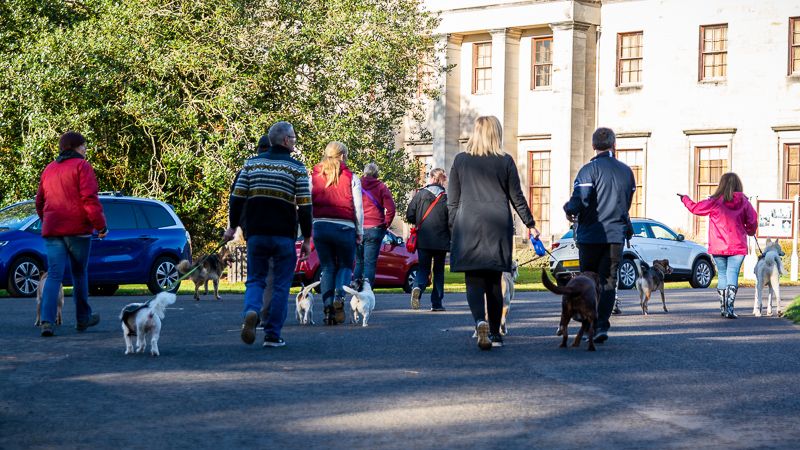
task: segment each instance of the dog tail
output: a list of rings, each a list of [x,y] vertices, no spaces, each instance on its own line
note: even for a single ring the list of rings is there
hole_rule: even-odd
[[[552,292],[559,295],[569,295],[577,292],[566,286],[558,286],[550,280],[550,278],[546,275],[547,270],[542,270],[542,282],[547,289]]]
[[[183,260],[179,262],[179,263],[176,267],[177,271],[181,274],[185,274],[191,270],[192,266],[190,261],[186,260]]]
[[[307,296],[310,291],[318,286],[321,282],[322,281],[317,281],[308,285],[303,288],[301,293],[303,297]]]
[[[342,287],[344,291],[351,295],[357,295],[360,293],[349,286],[345,285]]]

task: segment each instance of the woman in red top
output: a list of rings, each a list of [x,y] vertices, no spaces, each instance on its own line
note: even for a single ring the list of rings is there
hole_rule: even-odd
[[[357,242],[361,242],[364,218],[360,180],[350,170],[345,163],[347,156],[347,148],[343,143],[333,141],[327,145],[324,152],[323,160],[312,169],[313,242],[320,260],[321,286],[324,308],[324,324],[331,325],[345,322],[343,286],[351,282]]]
[[[40,332],[42,336],[52,336],[58,296],[63,279],[66,261],[69,259],[73,283],[73,297],[76,307],[76,329],[80,332],[100,322],[99,314],[93,313],[88,301],[88,259],[93,229],[99,231],[98,238],[104,238],[108,231],[102,207],[98,198],[98,186],[92,166],[85,160],[86,150],[86,140],[80,133],[70,131],[61,136],[59,143],[60,155],[43,170],[36,198],[37,213],[42,221],[42,235],[46,242],[48,274],[43,290],[41,314],[42,320]]]
[[[738,286],[738,276],[744,257],[747,253],[747,236],[755,235],[757,228],[757,214],[747,198],[743,193],[743,185],[737,174],[731,172],[722,175],[717,189],[713,195],[707,199],[696,203],[686,195],[678,194],[686,208],[695,215],[709,216],[709,244],[708,248],[716,263],[718,274],[718,290],[721,316],[733,319],[738,317],[734,311],[734,304]]]

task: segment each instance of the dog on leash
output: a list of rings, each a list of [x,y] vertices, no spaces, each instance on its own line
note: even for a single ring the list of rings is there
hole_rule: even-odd
[[[640,297],[640,304],[643,315],[648,315],[648,303],[653,292],[657,290],[660,291],[664,313],[669,313],[665,302],[664,287],[665,277],[673,272],[668,259],[658,260],[654,260],[652,266],[643,272],[640,259],[635,259],[640,275],[636,280],[635,285]]]
[[[552,292],[562,296],[562,310],[558,334],[562,336],[560,347],[566,347],[568,338],[568,323],[573,319],[582,323],[582,324],[571,347],[578,347],[585,332],[588,338],[588,351],[595,351],[594,336],[598,315],[598,304],[600,293],[598,274],[591,272],[583,272],[569,280],[565,286],[561,287],[552,282],[543,269],[542,274],[542,281],[545,287]]]
[[[120,317],[126,348],[125,355],[130,354],[134,352],[132,337],[136,337],[137,346],[136,353],[144,353],[149,339],[151,349],[150,353],[154,356],[159,356],[158,341],[161,329],[161,321],[164,317],[166,307],[176,302],[176,295],[168,292],[161,292],[155,298],[143,303],[132,303],[125,306],[120,313]]]
[[[34,326],[41,326],[41,310],[42,298],[45,282],[48,276],[48,272],[42,271],[40,277],[37,287],[36,296],[36,317]],[[64,302],[64,293],[63,286],[59,286],[59,292],[57,302],[57,313],[55,321],[56,325],[62,325],[62,313]]]
[[[350,304],[353,315],[353,323],[357,325],[360,319],[359,315],[362,315],[362,326],[367,328],[368,322],[375,305],[375,296],[368,279],[360,278],[353,281],[350,286],[343,286],[343,290],[352,296]]]
[[[510,304],[515,294],[515,282],[519,275],[518,264],[515,259],[512,263],[512,268],[511,272],[502,272],[501,285],[503,300],[503,306],[501,319],[500,332],[501,335],[507,335],[507,316],[510,308]]]
[[[296,317],[299,323],[306,325],[310,324],[314,326],[313,315],[313,303],[314,299],[313,290],[320,284],[319,280],[307,286],[303,287],[296,297]]]
[[[195,285],[194,300],[200,301],[199,290],[201,286],[205,287],[204,295],[208,295],[208,284],[210,280],[213,284],[214,294],[215,300],[221,300],[218,291],[219,280],[223,272],[227,265],[233,262],[233,256],[227,247],[223,247],[219,254],[213,253],[203,260],[202,266],[196,269],[189,277]],[[181,260],[177,266],[178,273],[184,275],[190,271],[197,263],[193,264],[187,260]]]
[[[772,298],[774,297],[776,301],[776,312],[779,317],[784,314],[781,308],[780,285],[779,283],[781,275],[785,274],[785,269],[783,265],[781,257],[785,255],[777,238],[774,242],[770,239],[767,239],[764,251],[761,257],[756,264],[755,269],[756,280],[754,304],[753,310],[754,316],[759,317],[761,316],[763,293],[763,288],[768,286],[767,309],[766,316],[772,316]]]

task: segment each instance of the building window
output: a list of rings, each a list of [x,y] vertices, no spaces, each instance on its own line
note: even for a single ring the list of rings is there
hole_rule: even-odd
[[[705,80],[724,79],[727,75],[727,24],[716,25],[700,26],[700,47],[701,51],[700,62],[700,80]]]
[[[528,178],[529,182],[529,194],[530,208],[536,222],[539,231],[543,237],[550,235],[550,151],[532,151],[528,153],[529,155],[529,174]]]
[[[714,146],[712,147],[696,147],[695,189],[694,196],[696,201],[701,201],[711,196],[716,190],[722,175],[728,171],[728,146]],[[695,235],[699,240],[707,239],[707,217],[695,216]]]
[[[532,84],[531,89],[543,88],[551,86],[552,72],[552,47],[553,37],[547,37],[545,38],[534,38],[532,47],[533,57]]]
[[[644,154],[643,149],[619,149],[616,153],[617,159],[628,165],[632,170],[635,178],[636,190],[633,196],[629,213],[631,217],[645,217],[643,184]]]
[[[482,94],[491,93],[492,85],[492,45],[490,41],[486,43],[477,43],[473,44],[473,79],[472,94]]]
[[[784,185],[784,198],[793,200],[795,195],[800,195],[800,143],[795,144],[785,144],[784,157],[785,164]]]
[[[619,33],[617,41],[618,43],[617,54],[618,58],[617,63],[617,86],[622,86],[634,84],[638,84],[642,82],[642,65],[643,59],[642,44],[643,32],[633,32],[629,33]]]
[[[789,18],[789,75],[800,72],[800,17]]]
[[[414,158],[419,168],[419,177],[418,182],[421,186],[425,186],[427,184],[428,176],[430,172],[433,168],[434,160],[433,155],[415,155]]]

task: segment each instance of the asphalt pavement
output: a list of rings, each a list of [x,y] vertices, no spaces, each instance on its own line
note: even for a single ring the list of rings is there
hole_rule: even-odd
[[[64,312],[65,322],[52,338],[41,338],[34,326],[34,299],[0,299],[0,449],[123,448],[128,449],[269,448],[449,448],[638,448],[798,448],[800,415],[800,327],[775,317],[752,318],[753,289],[739,290],[739,320],[720,319],[715,290],[667,290],[668,315],[655,300],[644,318],[632,291],[622,292],[623,315],[613,317],[609,340],[592,353],[582,347],[561,349],[555,333],[560,312],[560,298],[548,293],[517,293],[510,315],[506,347],[480,352],[474,341],[464,294],[446,294],[444,313],[410,310],[407,295],[380,294],[369,327],[321,325],[321,305],[315,311],[316,326],[299,326],[291,313],[284,330],[285,348],[262,348],[260,331],[255,345],[247,346],[239,340],[241,296],[226,296],[218,303],[208,294],[199,303],[184,295],[167,311],[159,344],[161,356],[126,355],[118,315],[123,305],[146,297],[100,297],[90,300],[103,319],[98,326],[80,334],[74,330],[74,308],[69,297]],[[785,287],[785,304],[800,292],[799,287]],[[431,305],[426,293],[422,307]]]

